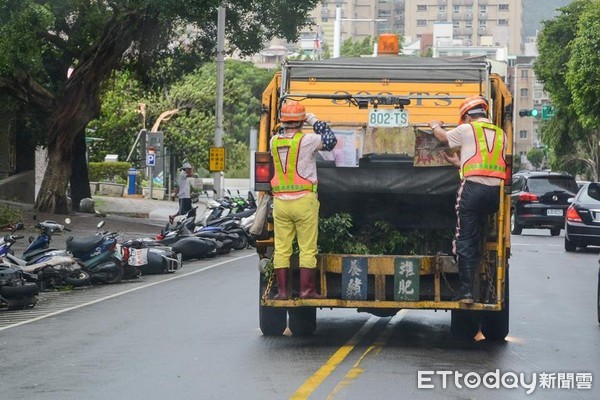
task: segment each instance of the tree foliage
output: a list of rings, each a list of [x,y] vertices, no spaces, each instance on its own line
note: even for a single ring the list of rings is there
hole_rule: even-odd
[[[600,129],[600,8],[600,1],[592,1],[590,5],[582,12],[577,25],[577,35],[571,43],[571,57],[568,63],[568,70],[566,76],[566,83],[572,93],[573,103],[573,108],[583,126],[589,129]]]
[[[352,38],[348,38],[342,42],[340,49],[340,55],[344,57],[358,57],[362,55],[372,55],[373,53],[375,40],[370,36],[366,36],[362,41],[360,40],[354,41]]]
[[[219,0],[131,0],[109,1],[69,0],[0,0],[0,93],[5,93],[20,103],[22,109],[35,110],[44,121],[41,125],[46,132],[49,157],[48,165],[36,204],[38,211],[67,212],[66,192],[74,156],[73,148],[76,138],[81,136],[88,123],[100,114],[99,95],[103,85],[119,67],[126,65],[142,79],[145,85],[150,84],[158,76],[153,67],[178,68],[214,57]],[[281,37],[294,42],[298,36],[298,27],[308,24],[307,13],[317,5],[318,0],[229,0],[227,4],[226,35],[229,53],[236,51],[242,55],[254,54],[271,37]],[[171,65],[157,62],[169,57],[182,61]],[[174,77],[163,72],[163,76]]]
[[[553,169],[569,170],[573,173],[589,172],[590,166],[580,162],[575,162],[572,155],[577,154],[588,160],[598,159],[598,146],[590,147],[586,144],[592,132],[583,126],[574,105],[574,94],[568,82],[568,77],[575,65],[569,61],[573,55],[574,44],[579,34],[580,19],[587,9],[598,5],[598,0],[576,0],[561,9],[555,19],[543,22],[543,28],[538,37],[538,48],[539,54],[534,67],[537,78],[544,84],[544,90],[549,93],[552,102],[556,109],[556,115],[541,126],[542,139],[550,148],[550,163]],[[598,64],[589,68],[600,68]],[[594,169],[599,169],[597,164]]]
[[[532,165],[537,169],[541,167],[544,157],[544,153],[542,149],[538,148],[531,148],[527,153],[527,158]]]
[[[119,154],[119,159],[125,160],[132,148],[136,135],[142,127],[142,121],[138,109],[140,103],[146,104],[147,130],[162,112],[184,106],[188,107],[161,124],[159,128],[165,135],[165,145],[178,160],[186,159],[200,171],[208,169],[208,148],[214,144],[216,95],[216,63],[210,62],[158,92],[144,93],[140,88],[140,84],[127,71],[116,73],[107,86],[101,97],[102,101],[102,111],[97,119],[90,122],[90,133],[105,140],[94,144],[91,160],[101,162],[107,153]],[[229,60],[225,63],[223,108],[224,120],[224,146],[226,150],[226,173],[233,171],[248,171],[249,167],[248,146],[250,129],[257,126],[261,110],[260,98],[264,89],[272,78],[274,71],[257,68],[250,62]],[[143,162],[137,158],[137,153],[135,157],[131,160]]]

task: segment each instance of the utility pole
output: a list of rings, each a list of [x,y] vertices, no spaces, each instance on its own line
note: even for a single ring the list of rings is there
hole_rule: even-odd
[[[333,58],[339,58],[341,49],[341,25],[342,21],[368,22],[374,22],[374,35],[377,36],[377,22],[384,22],[388,20],[384,18],[377,19],[355,18],[342,18],[342,9],[340,6],[336,6],[334,26],[333,51]]]
[[[223,93],[224,71],[224,53],[225,31],[225,24],[226,10],[223,2],[218,9],[217,54],[217,80],[216,113],[215,117],[216,121],[214,144],[215,147],[222,147],[223,123]],[[219,199],[223,194],[223,184],[222,180],[223,176],[223,171],[215,171],[213,174],[213,182],[215,194]]]

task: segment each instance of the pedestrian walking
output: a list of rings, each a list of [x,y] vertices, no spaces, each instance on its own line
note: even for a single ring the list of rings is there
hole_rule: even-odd
[[[192,176],[192,166],[189,162],[184,162],[179,172],[177,179],[177,185],[175,194],[179,200],[179,207],[178,212],[174,214],[169,216],[169,222],[173,223],[174,218],[179,215],[186,215],[190,211],[192,207],[191,196],[191,189],[190,184],[188,178]]]

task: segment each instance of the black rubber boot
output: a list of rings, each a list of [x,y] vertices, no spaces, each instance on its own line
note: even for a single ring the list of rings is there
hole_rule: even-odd
[[[288,284],[288,272],[289,268],[278,268],[274,270],[277,279],[277,283],[278,293],[274,297],[274,299],[279,300],[285,300],[289,299]]]
[[[459,267],[459,292],[457,296],[452,301],[459,301],[464,304],[474,304],[473,288],[474,272],[474,268],[471,266]]]

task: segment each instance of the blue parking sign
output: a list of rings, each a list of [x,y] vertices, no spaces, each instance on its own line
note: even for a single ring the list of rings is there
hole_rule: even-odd
[[[155,154],[151,153],[148,153],[147,156],[146,161],[146,165],[149,166],[155,166]]]

